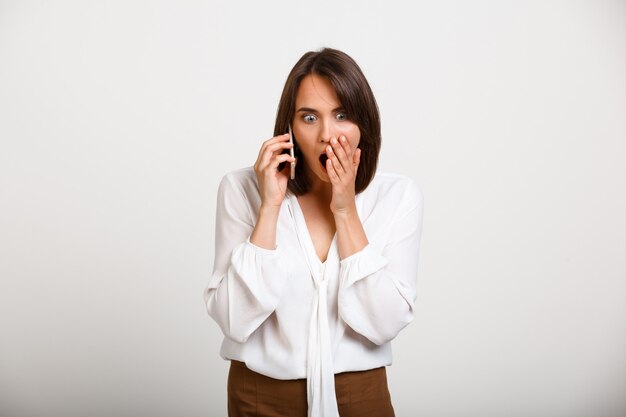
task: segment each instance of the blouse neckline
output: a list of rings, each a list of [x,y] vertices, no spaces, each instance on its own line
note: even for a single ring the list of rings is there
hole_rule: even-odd
[[[336,246],[337,232],[334,233],[331,241],[325,261],[322,261],[317,254],[311,235],[307,226],[305,217],[301,207],[297,198],[294,194],[290,194],[290,200],[291,204],[294,209],[294,220],[296,224],[296,232],[298,233],[298,237],[301,241],[307,254],[307,258],[312,258],[309,262],[318,266],[325,266],[331,258],[335,258],[337,253]]]

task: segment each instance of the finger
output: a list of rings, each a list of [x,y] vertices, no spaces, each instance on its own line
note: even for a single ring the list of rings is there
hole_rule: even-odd
[[[335,165],[333,163],[331,159],[327,159],[326,164],[326,170],[332,183],[335,184],[339,181],[339,177],[335,169]]]
[[[326,153],[328,157],[328,160],[332,162],[333,164],[333,169],[338,176],[344,172],[343,168],[334,151],[333,150],[332,146],[328,145],[330,146],[327,146]]]
[[[353,154],[353,166],[356,168],[354,169],[358,168],[358,167],[360,163],[361,150],[360,148],[356,148]]]
[[[270,163],[272,158],[277,155],[281,154],[284,149],[289,149],[294,146],[289,142],[279,142],[268,145],[259,157],[258,163],[262,166],[266,166]]]
[[[289,134],[282,134],[284,135],[279,135],[269,139],[263,142],[259,151],[259,156],[263,154],[267,147],[272,145],[278,142],[285,142],[289,143]]]
[[[284,135],[279,135],[266,140],[261,144],[261,149],[263,149],[268,146],[274,143],[280,142],[289,141],[289,135],[287,134],[282,134]]]
[[[277,142],[267,146],[265,150],[265,154],[269,154],[270,155],[281,152],[285,149],[289,149],[294,146],[292,143],[288,142]]]
[[[295,158],[292,157],[288,154],[279,154],[271,160],[271,162],[268,166],[268,168],[273,168],[274,172],[282,162],[295,163]]]
[[[351,166],[350,161],[350,156],[352,153],[348,142],[344,135],[340,139],[333,144],[333,150],[342,166],[345,171],[348,171]]]
[[[297,160],[298,159],[294,158],[294,161],[288,161],[290,162],[288,165],[289,169],[284,169],[280,172],[282,172],[287,176],[291,178],[291,173],[294,171],[297,164]]]
[[[349,142],[344,134],[342,137],[341,135],[340,142],[342,147],[344,151],[348,157],[352,156],[354,152],[351,148]]]
[[[331,160],[333,160],[335,170],[339,176],[345,171],[343,163],[340,158],[344,154],[340,144],[338,140],[333,137],[330,141],[330,145],[328,146],[328,150],[327,154]]]

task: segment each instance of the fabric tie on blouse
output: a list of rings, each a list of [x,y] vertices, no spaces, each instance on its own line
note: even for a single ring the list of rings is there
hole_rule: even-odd
[[[325,276],[323,263],[318,270],[313,267],[319,263],[314,248],[307,248],[302,236],[304,232],[298,223],[291,205],[289,209],[293,219],[297,235],[308,265],[315,288],[315,295],[311,309],[308,339],[307,364],[307,385],[308,417],[339,417],[335,390],[333,362],[328,317],[328,280]],[[315,263],[310,257],[315,255]]]
[[[336,400],[333,365],[327,313],[328,280],[323,280],[316,281],[316,298],[313,302],[309,332],[307,378],[307,396],[309,407],[309,417],[332,417],[339,416]]]

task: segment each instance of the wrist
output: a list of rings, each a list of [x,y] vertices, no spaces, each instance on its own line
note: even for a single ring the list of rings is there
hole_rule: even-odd
[[[281,205],[262,204],[259,210],[259,217],[278,217],[280,211]]]
[[[355,205],[335,212],[334,215],[337,237],[337,242],[340,259],[344,259],[363,249],[369,243],[362,223]]]
[[[272,250],[276,248],[276,230],[280,207],[268,206],[263,206],[263,204],[259,210],[257,221],[250,237],[250,243],[262,248]]]
[[[332,209],[331,210],[335,218],[335,219],[350,218],[354,216],[358,216],[358,213],[356,208],[356,204],[354,201],[353,203],[345,207]]]

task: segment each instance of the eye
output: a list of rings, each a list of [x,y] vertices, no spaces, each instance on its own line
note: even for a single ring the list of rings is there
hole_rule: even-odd
[[[338,112],[336,115],[336,119],[341,121],[348,120],[348,117],[346,113],[344,112]]]
[[[315,115],[311,114],[306,114],[303,116],[303,120],[308,123],[316,122],[317,118]]]

